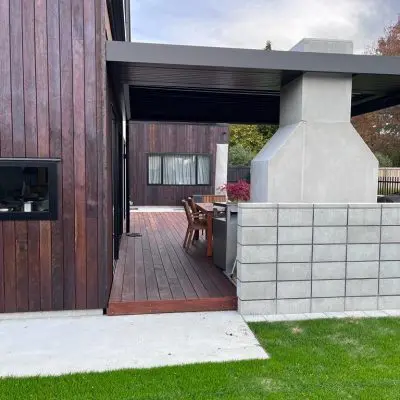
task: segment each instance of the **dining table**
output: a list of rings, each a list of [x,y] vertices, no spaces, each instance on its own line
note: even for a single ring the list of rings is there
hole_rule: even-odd
[[[212,203],[196,203],[196,204],[198,211],[206,215],[207,223],[206,233],[207,243],[207,249],[206,253],[209,258],[213,255],[213,220],[214,210],[215,208],[219,209],[222,207],[219,207]]]

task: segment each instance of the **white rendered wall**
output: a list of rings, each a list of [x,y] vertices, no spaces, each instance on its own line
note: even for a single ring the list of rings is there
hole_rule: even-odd
[[[226,191],[220,189],[221,186],[227,184],[228,164],[228,144],[217,144],[216,151],[215,179],[215,194],[226,194]]]

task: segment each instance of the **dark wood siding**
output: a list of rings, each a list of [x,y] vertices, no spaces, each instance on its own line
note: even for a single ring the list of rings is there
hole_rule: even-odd
[[[129,163],[130,199],[136,205],[179,205],[182,198],[197,194],[214,194],[214,176],[216,148],[216,144],[222,142],[224,133],[228,133],[228,126],[222,125],[157,123],[133,123],[129,123]],[[202,153],[211,155],[211,186],[148,186],[147,181],[147,153]]]
[[[96,308],[104,308],[108,299],[112,267],[111,194],[110,155],[109,132],[107,128],[107,106],[105,55],[105,22],[106,2],[102,0],[4,0],[0,2],[0,74],[2,78],[0,88],[0,157],[33,157],[60,158],[59,178],[59,216],[57,221],[0,221],[0,312]]]

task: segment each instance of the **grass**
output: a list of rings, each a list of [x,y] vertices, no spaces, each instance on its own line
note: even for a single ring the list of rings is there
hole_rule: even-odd
[[[250,326],[270,355],[271,360],[222,363],[218,364],[204,364],[143,370],[124,370],[106,373],[79,374],[57,377],[13,379],[9,378],[0,380],[0,399],[108,399],[157,399],[170,400],[189,399],[193,400],[220,399],[324,399],[400,399],[400,319],[391,318],[367,319],[324,320],[278,323],[255,323]]]

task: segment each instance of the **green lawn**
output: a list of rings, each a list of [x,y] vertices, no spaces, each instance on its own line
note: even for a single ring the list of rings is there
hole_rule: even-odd
[[[250,326],[271,356],[271,360],[238,362],[218,364],[202,364],[179,367],[171,367],[147,370],[127,370],[97,374],[79,374],[53,378],[11,379],[0,380],[0,399],[172,399],[307,399],[400,399],[400,319],[392,318],[371,319],[321,320],[284,323],[255,323]]]

